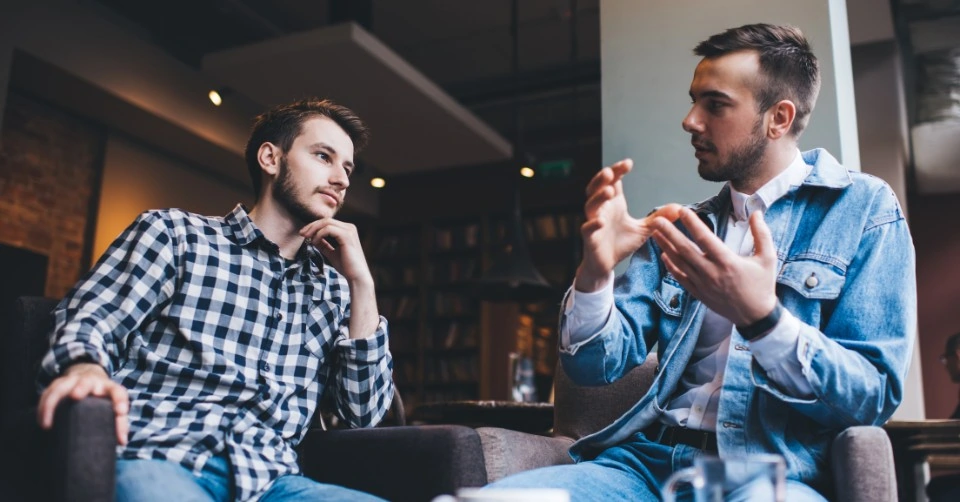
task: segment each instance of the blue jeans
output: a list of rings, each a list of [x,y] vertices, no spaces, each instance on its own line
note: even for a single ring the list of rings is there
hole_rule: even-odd
[[[208,460],[199,477],[177,463],[161,460],[117,460],[116,498],[117,502],[164,501],[192,502],[196,501],[219,502],[234,500],[233,475],[228,460],[221,455]],[[334,485],[322,484],[300,475],[288,475],[279,477],[260,498],[261,502],[300,500],[313,500],[353,502],[383,502],[380,498],[354,490]]]
[[[659,502],[661,498],[661,487],[673,472],[693,465],[694,459],[701,454],[700,450],[683,444],[672,447],[647,440],[642,433],[637,433],[629,442],[607,449],[595,459],[574,464],[548,467],[519,473],[502,479],[490,484],[485,488],[558,488],[567,490],[573,502],[611,500],[622,500]],[[796,481],[788,480],[786,501],[826,501],[823,496],[808,486]],[[747,492],[738,498],[736,491],[727,501],[753,501]],[[677,500],[691,500],[692,495],[689,488],[680,490]]]

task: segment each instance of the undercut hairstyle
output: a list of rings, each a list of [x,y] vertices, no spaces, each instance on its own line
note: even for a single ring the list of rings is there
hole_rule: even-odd
[[[694,53],[704,58],[717,58],[737,51],[756,51],[759,55],[760,72],[754,93],[760,112],[764,111],[783,99],[792,100],[797,110],[790,133],[798,138],[807,125],[817,99],[821,84],[818,61],[801,30],[792,26],[782,26],[759,23],[729,29],[700,42],[694,49]]]
[[[952,335],[948,338],[946,342],[945,353],[951,353],[957,351],[960,347],[960,332]]]
[[[360,152],[367,144],[369,136],[368,128],[355,112],[348,108],[325,99],[310,98],[275,107],[256,117],[245,151],[245,159],[254,189],[254,196],[259,198],[262,186],[262,172],[258,158],[258,153],[261,146],[268,142],[279,146],[284,154],[288,152],[297,136],[302,133],[302,124],[309,119],[319,116],[326,117],[334,121],[350,138],[353,144],[355,153]]]

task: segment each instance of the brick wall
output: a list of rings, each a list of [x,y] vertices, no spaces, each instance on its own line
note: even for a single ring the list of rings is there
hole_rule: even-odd
[[[62,297],[87,269],[89,265],[85,250],[89,253],[92,222],[88,221],[91,205],[95,199],[107,133],[103,128],[11,90],[7,97],[0,140],[0,242],[10,246],[20,247],[49,257],[45,295],[56,298]]]

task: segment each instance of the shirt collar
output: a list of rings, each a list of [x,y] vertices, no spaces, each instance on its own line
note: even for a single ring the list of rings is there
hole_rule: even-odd
[[[269,240],[255,224],[250,217],[247,208],[241,203],[225,216],[224,220],[231,234],[230,238],[239,245],[244,247],[261,240],[273,252],[279,254],[279,249],[276,244]],[[305,265],[304,271],[311,273],[315,276],[319,276],[323,271],[327,261],[316,248],[305,241],[292,261]]]
[[[236,206],[233,210],[223,218],[232,235],[230,236],[239,246],[246,246],[260,239],[266,240],[264,235],[251,219],[245,206],[241,203]]]
[[[751,195],[744,194],[730,187],[730,193],[733,211],[732,215],[736,221],[746,221],[754,211],[759,210],[765,211],[777,200],[783,196],[793,187],[800,186],[811,170],[811,166],[806,164],[799,150],[797,150],[791,163],[780,173]]]

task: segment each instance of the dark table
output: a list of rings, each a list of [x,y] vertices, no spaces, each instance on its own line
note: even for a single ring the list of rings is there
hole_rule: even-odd
[[[920,421],[890,421],[884,427],[891,440],[896,468],[899,500],[904,501],[925,500],[925,486],[927,479],[924,464],[928,464],[931,470],[938,469],[960,469],[960,420],[922,420]]]
[[[410,420],[434,424],[456,424],[477,427],[489,426],[539,434],[547,434],[553,426],[553,403],[528,403],[508,401],[474,400],[472,401],[452,401],[421,404],[415,408]]]

